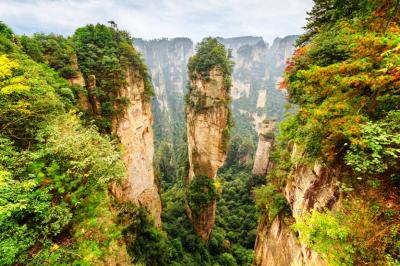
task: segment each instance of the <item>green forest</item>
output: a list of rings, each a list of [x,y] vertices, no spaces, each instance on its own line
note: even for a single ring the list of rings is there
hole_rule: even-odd
[[[126,265],[285,266],[295,252],[301,254],[301,259],[291,260],[290,265],[380,265],[397,266],[400,262],[400,0],[314,0],[302,35],[297,38],[294,54],[288,59],[279,88],[287,97],[286,113],[273,132],[257,134],[247,115],[232,109],[247,103],[242,97],[235,103],[230,94],[235,84],[232,77],[235,67],[233,52],[213,37],[208,37],[199,42],[188,60],[188,82],[186,94],[179,105],[187,115],[172,122],[178,129],[165,130],[160,123],[143,131],[149,138],[153,157],[149,163],[138,154],[129,154],[116,131],[119,122],[123,129],[131,127],[132,137],[142,127],[140,123],[127,126],[126,120],[137,122],[136,115],[140,114],[152,123],[157,112],[148,111],[145,107],[155,103],[157,92],[152,83],[152,77],[143,57],[134,46],[131,34],[118,28],[114,22],[82,26],[69,36],[54,33],[16,34],[10,26],[0,20],[0,265]],[[198,167],[188,154],[188,131],[185,122],[191,109],[205,121],[213,108],[221,105],[228,107],[227,126],[221,129],[223,164],[219,169],[215,180],[205,175],[197,175],[188,183],[189,169]],[[142,201],[151,200],[145,193],[133,196],[125,192],[132,160],[151,165],[160,201],[161,226],[157,225],[154,215],[155,203],[146,208]],[[207,240],[199,236],[189,218],[188,210],[198,218],[215,200],[215,213],[211,234]],[[221,92],[228,94],[223,103],[210,98],[205,94],[191,96],[200,82],[205,89],[219,83],[211,78],[214,68],[222,74]],[[257,156],[258,137],[272,145],[265,160],[268,167],[265,175],[252,175],[252,169]],[[282,246],[272,228],[277,222],[281,231],[286,230],[292,244]],[[263,123],[285,110],[275,110]],[[171,143],[161,132],[174,134]],[[213,116],[210,124],[217,125]],[[249,96],[255,101],[256,94]]]
[[[331,265],[398,265],[400,247],[399,214],[399,165],[400,146],[399,109],[400,105],[399,82],[399,49],[400,45],[398,1],[317,1],[309,14],[306,32],[297,42],[297,50],[287,66],[281,87],[288,90],[289,102],[299,107],[298,112],[282,121],[273,160],[277,166],[267,176],[269,183],[256,191],[257,199],[265,214],[272,220],[280,211],[289,218],[294,215],[286,208],[288,204],[284,198],[276,196],[276,192],[282,192],[293,176],[294,166],[289,163],[291,146],[296,145],[305,155],[300,158],[301,162],[294,162],[311,165],[317,160],[328,168],[337,169],[337,180],[339,188],[339,203],[334,208],[314,209],[310,210],[300,219],[288,221],[292,229],[300,234],[300,241],[319,253]]]

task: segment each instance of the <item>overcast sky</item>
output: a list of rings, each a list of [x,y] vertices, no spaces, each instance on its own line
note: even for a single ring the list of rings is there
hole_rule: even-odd
[[[265,40],[270,42],[276,37],[302,33],[302,27],[305,23],[306,11],[312,7],[312,0],[102,0],[0,0],[0,19],[6,23],[18,34],[40,32],[48,33],[52,32],[67,35],[72,34],[76,28],[91,23],[105,23],[110,20],[114,20],[121,29],[128,30],[132,36],[147,39],[166,37],[189,37],[196,41],[208,36],[234,37],[247,35],[262,36]]]

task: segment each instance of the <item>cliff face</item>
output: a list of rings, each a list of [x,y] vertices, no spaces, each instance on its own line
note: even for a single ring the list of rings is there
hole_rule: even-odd
[[[129,66],[126,70],[126,85],[122,86],[117,92],[116,98],[123,98],[128,100],[128,103],[121,113],[116,112],[112,119],[112,133],[118,136],[123,148],[123,160],[127,170],[127,177],[122,185],[112,184],[112,191],[119,200],[132,202],[137,205],[145,207],[150,213],[154,219],[157,227],[161,226],[161,201],[155,181],[153,164],[154,148],[153,117],[151,107],[151,102],[144,98],[145,87],[143,78],[135,68]],[[69,80],[70,84],[82,86],[86,86],[86,94],[82,93],[79,94],[79,107],[97,116],[101,116],[101,103],[98,97],[92,93],[96,86],[96,75],[89,75],[86,83],[76,63],[77,76]],[[119,106],[115,103],[114,109],[118,110]]]
[[[161,225],[161,202],[155,180],[153,165],[154,145],[154,136],[152,127],[153,119],[151,108],[151,103],[143,99],[144,85],[143,79],[138,72],[131,68],[128,68],[126,79],[126,86],[120,89],[118,93],[118,98],[125,97],[131,101],[122,114],[116,115],[113,119],[113,131],[119,138],[124,148],[124,154],[123,159],[127,169],[128,176],[123,185],[121,190],[115,189],[117,195],[120,199],[132,201],[136,204],[145,207],[151,214],[155,220],[156,227]]]
[[[257,149],[254,160],[254,166],[253,164],[252,174],[261,176],[262,175],[266,175],[268,168],[270,164],[270,160],[269,159],[273,143],[273,131],[275,127],[275,121],[270,121],[265,123],[259,133],[259,139]]]
[[[303,216],[304,212],[313,209],[321,210],[324,208],[332,209],[337,201],[339,196],[336,177],[338,171],[321,166],[317,161],[311,166],[299,163],[300,159],[304,156],[295,144],[292,150],[291,160],[294,165],[292,174],[286,186],[284,195],[289,203],[292,212],[292,216],[297,222]],[[266,220],[259,220],[257,238],[255,248],[255,259],[256,265],[270,266],[289,265],[326,265],[326,262],[321,259],[319,255],[311,250],[305,245],[300,245],[297,238],[287,224],[283,215],[279,215],[275,220],[270,223]]]
[[[215,180],[218,170],[223,164],[226,158],[226,140],[224,137],[224,130],[228,127],[229,114],[229,110],[226,104],[227,99],[229,96],[223,84],[223,74],[214,69],[210,73],[210,80],[195,79],[191,81],[192,92],[188,95],[193,105],[188,105],[186,110],[187,120],[188,149],[190,168],[187,182],[190,184],[195,176],[204,175],[213,180]],[[208,239],[215,219],[215,208],[216,204],[214,200],[198,215],[189,210],[189,215],[192,223],[199,236],[204,239]],[[198,110],[197,104],[202,104],[202,110]]]
[[[235,64],[233,74],[233,85],[231,89],[232,105],[232,115],[238,123],[259,132],[264,118],[280,118],[284,116],[285,93],[277,89],[277,84],[281,77],[287,59],[294,50],[293,44],[297,36],[290,36],[276,39],[271,46],[260,37],[246,36],[233,38],[216,38],[227,48],[231,49]],[[151,73],[156,94],[156,98],[153,102],[154,126],[155,135],[158,140],[164,139],[175,144],[181,141],[182,132],[178,131],[184,127],[184,101],[183,96],[186,92],[187,76],[187,65],[189,57],[193,54],[193,42],[187,38],[175,38],[145,41],[141,39],[134,39],[134,46],[142,53]]]
[[[276,87],[280,80],[287,60],[294,51],[294,42],[298,36],[288,36],[284,38],[276,38],[271,46],[260,37],[222,38],[219,39],[227,48],[232,49],[232,53],[235,64],[233,75],[233,82],[232,93],[233,103],[232,107],[234,120],[253,128],[259,133],[262,128],[262,124],[265,119],[272,118],[282,119],[284,114],[285,93]]]
[[[141,52],[150,71],[156,96],[153,102],[152,108],[154,115],[154,129],[157,141],[165,140],[176,145],[181,141],[184,127],[184,95],[186,92],[186,85],[188,80],[187,76],[187,64],[190,58],[193,54],[193,42],[187,38],[176,38],[172,39],[159,39],[147,41],[140,39],[134,39],[134,46]]]

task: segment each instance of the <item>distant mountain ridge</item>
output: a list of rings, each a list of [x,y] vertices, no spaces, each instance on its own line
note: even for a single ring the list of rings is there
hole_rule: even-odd
[[[259,36],[244,36],[229,38],[217,37],[217,40],[232,50],[232,54],[235,64],[233,76],[233,86],[231,90],[233,118],[236,123],[234,131],[256,135],[262,121],[268,118],[282,118],[284,113],[285,93],[277,89],[277,85],[282,75],[287,60],[294,51],[294,44],[298,36],[290,35],[282,38],[276,38],[271,45],[266,42]],[[184,132],[184,96],[186,92],[187,76],[187,65],[189,58],[193,55],[195,43],[190,38],[180,37],[170,39],[166,38],[150,40],[133,39],[134,46],[141,52],[151,73],[156,95],[153,105],[153,109],[155,121],[154,126],[156,136],[169,142],[176,143],[180,141]]]

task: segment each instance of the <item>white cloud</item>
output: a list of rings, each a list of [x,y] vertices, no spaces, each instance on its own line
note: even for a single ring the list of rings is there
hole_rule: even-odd
[[[31,34],[35,32],[53,32],[67,35],[73,33],[76,28],[91,23],[105,23],[109,20],[114,20],[120,28],[128,30],[133,36],[147,39],[167,37],[187,36],[197,41],[206,36],[218,36],[227,37],[249,35],[263,36],[266,40],[271,41],[277,36],[283,36],[291,34],[298,34],[302,32],[301,28],[305,23],[306,11],[312,7],[312,0],[161,0],[64,0],[0,0],[0,19],[12,27],[16,33],[20,34],[24,33]]]

